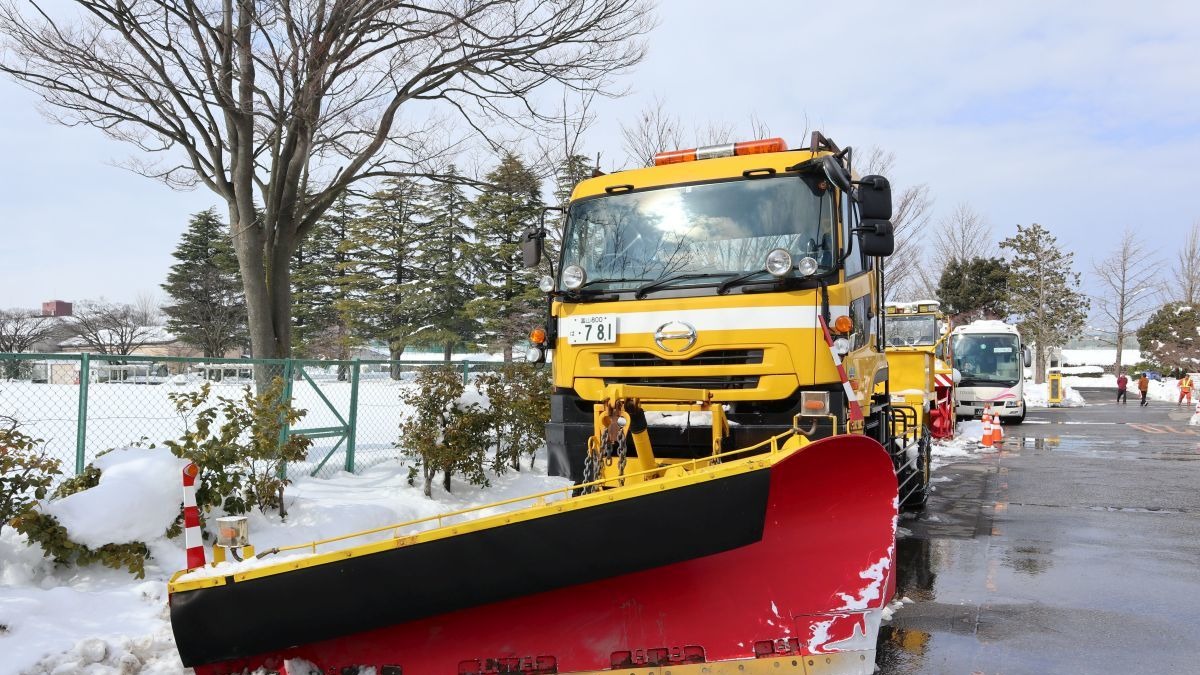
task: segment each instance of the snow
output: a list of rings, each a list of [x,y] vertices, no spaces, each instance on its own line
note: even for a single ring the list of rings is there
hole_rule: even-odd
[[[71,534],[98,544],[102,539],[146,541],[152,555],[146,566],[146,580],[135,579],[129,573],[96,565],[83,568],[57,568],[11,526],[0,530],[0,627],[0,675],[58,673],[179,675],[185,672],[176,652],[166,605],[168,578],[186,564],[182,538],[168,539],[162,535],[178,513],[182,497],[181,461],[161,449],[126,448],[105,455],[95,462],[102,470],[99,486],[43,506],[49,512],[66,517]],[[251,540],[259,550],[345,534],[569,486],[568,480],[545,476],[545,452],[534,461],[538,469],[490,476],[492,488],[478,489],[456,480],[450,495],[435,485],[435,500],[423,498],[420,487],[407,484],[408,465],[398,460],[379,463],[356,475],[341,471],[328,479],[301,477],[286,492],[289,516],[285,523],[276,515],[251,512],[249,516]],[[489,509],[478,512],[475,517],[500,510]],[[390,537],[391,529],[374,537]],[[277,556],[265,559],[273,564],[281,558]]]
[[[159,538],[177,517],[182,499],[181,472],[187,461],[174,456],[166,449],[125,448],[98,457],[92,464],[102,471],[99,483],[96,487],[47,504],[44,511],[56,518],[67,530],[72,540],[93,548],[109,543],[119,544]],[[127,518],[122,515],[136,512],[143,514],[141,518]]]
[[[1026,380],[1024,390],[1024,396],[1027,408],[1049,407],[1049,383],[1045,382],[1038,384]],[[1082,407],[1086,404],[1082,395],[1067,384],[1064,377],[1063,388],[1063,399],[1061,403],[1053,404],[1058,407]]]

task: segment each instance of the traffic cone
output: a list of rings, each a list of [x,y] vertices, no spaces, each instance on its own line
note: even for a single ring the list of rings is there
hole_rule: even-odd
[[[994,415],[992,429],[992,445],[999,445],[1003,442],[1004,433],[999,415]]]
[[[992,447],[992,418],[990,405],[985,410],[982,419],[983,428],[981,442],[986,447]]]

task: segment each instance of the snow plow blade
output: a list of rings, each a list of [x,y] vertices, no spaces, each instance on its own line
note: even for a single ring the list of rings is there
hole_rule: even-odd
[[[781,673],[872,673],[881,611],[894,592],[897,485],[890,457],[878,443],[864,436],[838,436],[794,448],[736,459],[634,485],[572,497],[413,535],[251,569],[224,577],[186,575],[171,581],[171,620],[182,661],[201,675],[216,675],[260,668],[284,673],[355,673],[371,667],[377,675],[469,675],[671,671],[673,675]]]

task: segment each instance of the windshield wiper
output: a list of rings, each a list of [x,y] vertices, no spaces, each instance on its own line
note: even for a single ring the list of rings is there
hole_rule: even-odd
[[[667,286],[677,281],[717,276],[729,276],[731,273],[713,272],[706,272],[704,273],[684,273],[665,277],[644,285],[638,288],[635,293],[635,298],[642,299],[647,293]]]
[[[760,269],[749,272],[724,281],[717,289],[717,294],[721,295],[725,293],[732,287],[745,282],[760,274],[767,273],[766,269]]]

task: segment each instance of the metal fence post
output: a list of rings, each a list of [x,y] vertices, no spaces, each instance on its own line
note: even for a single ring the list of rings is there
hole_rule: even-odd
[[[467,386],[469,379],[469,362],[466,358],[463,361],[463,384]]]
[[[85,463],[87,427],[88,393],[90,362],[89,354],[85,352],[81,354],[80,361],[79,391],[78,398],[77,427],[75,476],[83,472]]]
[[[289,358],[284,361],[283,365],[281,401],[290,406],[292,402],[293,384],[293,360]],[[282,447],[287,441],[289,434],[290,426],[285,416],[281,414],[281,427],[279,435],[279,446]],[[286,478],[287,472],[287,467],[286,462],[282,462],[279,471],[279,476],[281,479]]]
[[[351,367],[351,387],[349,407],[347,418],[347,434],[346,461],[345,468],[347,472],[354,473],[357,421],[358,398],[361,366],[358,357],[354,357]]]

